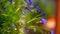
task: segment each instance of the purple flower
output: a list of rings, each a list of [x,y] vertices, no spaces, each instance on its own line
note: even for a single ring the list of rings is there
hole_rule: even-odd
[[[39,12],[40,12],[40,10],[39,6],[36,6],[36,11]]]
[[[31,5],[32,4],[32,0],[26,0],[27,3]]]
[[[51,30],[51,34],[54,34],[54,30]]]
[[[16,27],[16,24],[11,25],[14,27]]]
[[[26,31],[29,32],[31,30],[27,29]]]
[[[4,6],[3,9],[6,10],[6,6]]]
[[[26,10],[30,10],[30,9],[27,5],[25,8]]]
[[[46,14],[45,10],[44,12],[41,13],[42,16],[45,16]]]
[[[30,32],[30,28],[29,28],[25,31]]]
[[[25,12],[22,12],[22,15],[25,15]]]
[[[47,20],[43,18],[42,17],[41,23],[44,24],[48,21]]]
[[[11,4],[12,2],[12,0],[8,0],[10,1]]]

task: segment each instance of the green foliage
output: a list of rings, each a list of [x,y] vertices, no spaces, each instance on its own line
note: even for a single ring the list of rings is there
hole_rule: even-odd
[[[40,25],[40,27],[33,25],[36,24],[40,23],[39,22],[42,18],[44,18],[48,19],[46,18],[53,14],[53,10],[54,11],[51,5],[51,3],[48,3],[46,7],[42,6],[44,5],[44,0],[37,0],[40,1],[35,4],[34,2],[34,6],[38,6],[40,7],[40,12],[37,12],[35,7],[32,9],[30,10],[32,11],[29,11],[25,10],[25,6],[31,6],[29,5],[24,1],[26,0],[13,0],[12,4],[8,1],[10,0],[0,0],[0,34],[17,34],[18,33],[18,28],[17,27],[13,27],[12,24],[16,24],[20,21],[19,20],[21,21],[20,18],[21,20],[22,12],[25,12],[25,16],[24,14],[25,18],[24,18],[26,21],[26,26],[24,27],[29,28],[29,27],[34,30],[39,30],[40,33],[43,32],[43,27],[43,26],[41,27]],[[46,11],[46,16],[42,17],[44,16],[41,16],[41,12],[44,12],[42,11]],[[44,30],[48,31],[49,33],[50,31],[46,29],[44,29]],[[4,6],[6,6],[6,7],[5,11],[4,8],[3,10]],[[46,32],[44,31],[44,32],[45,34]],[[15,30],[16,28],[17,30]],[[45,28],[46,27],[44,27],[44,28]],[[19,31],[19,33],[20,33],[20,32]],[[38,23],[37,23],[37,22],[38,22]]]

